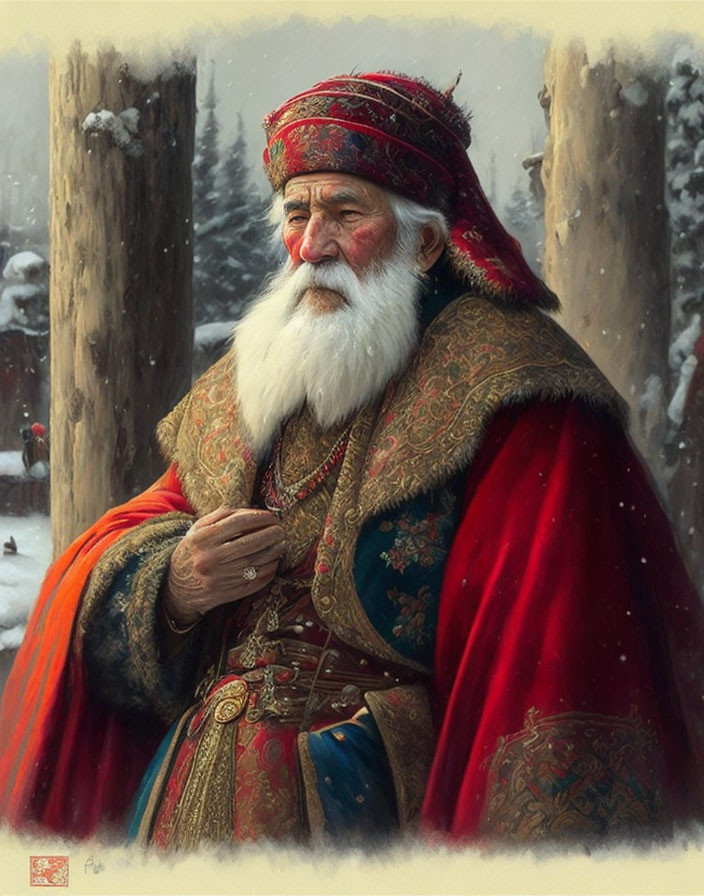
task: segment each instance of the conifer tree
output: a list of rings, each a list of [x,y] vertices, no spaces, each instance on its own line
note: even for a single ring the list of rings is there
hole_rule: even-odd
[[[194,170],[195,247],[194,262],[194,292],[196,323],[237,320],[273,265],[269,250],[269,232],[266,220],[266,204],[253,184],[246,158],[246,147],[242,119],[239,115],[237,134],[228,151],[221,157],[218,147],[219,126],[215,111],[217,103],[214,87],[214,74],[211,74],[209,89],[204,103],[205,122],[199,138]]]
[[[667,203],[671,221],[672,319],[671,335],[673,345],[679,339],[677,357],[670,358],[676,388],[686,374],[682,368],[701,330],[700,322],[704,307],[704,271],[702,267],[704,248],[704,78],[683,48],[674,61],[673,72],[666,98],[668,135],[667,148]],[[681,420],[681,407],[671,408],[670,417],[677,425]]]
[[[694,60],[696,54],[685,44],[676,54],[666,97],[668,135],[666,161],[667,165],[667,203],[671,225],[671,325],[668,357],[670,369],[665,447],[668,464],[670,504],[675,510],[681,544],[689,561],[691,573],[704,594],[704,376],[704,272],[701,261],[704,253],[704,73]]]
[[[219,126],[215,112],[217,102],[214,85],[214,70],[212,68],[209,87],[204,103],[205,121],[197,140],[193,166],[194,249],[193,288],[196,323],[218,319],[217,280],[217,254],[213,239],[212,219],[216,213],[219,198],[216,181],[219,158],[218,142]]]
[[[538,203],[529,190],[517,182],[509,200],[504,209],[504,216],[510,232],[521,244],[526,259],[536,274],[540,275],[541,261],[542,238],[544,227],[542,206]]]
[[[272,265],[272,254],[269,250],[269,230],[266,218],[267,207],[259,192],[253,184],[246,158],[246,148],[242,119],[239,115],[237,136],[222,161],[219,196],[220,213],[217,217],[221,287],[231,319],[239,318],[248,301],[255,294]]]
[[[218,195],[216,191],[216,175],[219,159],[218,142],[219,126],[215,112],[217,102],[214,87],[214,68],[211,72],[208,92],[203,105],[206,111],[204,126],[197,140],[196,151],[193,162],[194,188],[194,210],[197,221],[207,221],[214,213],[217,205]]]

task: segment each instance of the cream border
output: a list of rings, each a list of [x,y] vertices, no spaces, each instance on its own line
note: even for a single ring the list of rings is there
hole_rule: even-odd
[[[616,849],[603,856],[515,857],[481,857],[476,853],[401,847],[393,854],[364,862],[359,856],[295,853],[276,847],[264,851],[244,848],[234,860],[220,861],[214,852],[180,860],[114,849],[100,842],[69,847],[54,839],[28,840],[6,835],[0,838],[0,893],[19,894],[43,892],[28,887],[28,857],[32,854],[69,854],[71,862],[69,888],[57,892],[71,894],[166,893],[289,893],[294,894],[385,893],[585,893],[700,894],[704,889],[704,852],[679,845],[655,851],[647,859]],[[427,19],[446,15],[466,18],[483,25],[530,26],[564,40],[576,35],[586,37],[592,53],[614,36],[621,36],[636,48],[662,29],[704,33],[704,4],[696,2],[627,1],[582,2],[578,0],[512,2],[476,0],[472,3],[420,2],[405,0],[283,3],[278,0],[257,0],[256,10],[253,2],[210,3],[192,0],[188,3],[154,2],[28,2],[0,3],[0,50],[28,45],[26,36],[46,40],[54,50],[62,50],[79,32],[86,46],[108,39],[128,43],[132,50],[148,46],[141,34],[157,35],[160,47],[181,40],[195,24],[216,28],[248,20],[254,10],[260,24],[285,18],[291,11],[325,21],[343,16],[411,16]],[[102,863],[105,870],[97,874],[92,870]]]

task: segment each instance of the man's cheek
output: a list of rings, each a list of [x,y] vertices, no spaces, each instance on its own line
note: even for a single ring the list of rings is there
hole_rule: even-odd
[[[300,248],[302,237],[300,234],[288,234],[283,237],[284,245],[292,262],[296,265],[300,263]]]
[[[349,241],[346,250],[348,260],[358,269],[363,269],[379,255],[384,254],[386,247],[385,234],[379,231],[379,229],[372,226],[367,227],[363,226],[355,231],[353,239]]]

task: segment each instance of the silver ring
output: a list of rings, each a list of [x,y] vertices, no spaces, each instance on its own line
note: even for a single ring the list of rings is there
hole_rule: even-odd
[[[258,573],[256,568],[253,566],[248,566],[242,571],[242,576],[245,581],[252,581],[256,578]]]

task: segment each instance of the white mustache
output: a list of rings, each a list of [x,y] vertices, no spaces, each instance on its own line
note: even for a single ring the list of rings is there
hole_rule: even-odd
[[[416,308],[421,284],[414,271],[413,258],[399,246],[393,256],[358,273],[340,259],[316,263],[286,264],[237,325],[233,348],[237,361],[237,399],[254,454],[262,458],[278,428],[298,408],[307,402],[319,425],[324,428],[335,426],[378,395],[392,376],[402,368],[417,341],[418,318]],[[328,314],[317,314],[302,297],[306,290],[318,288],[338,292],[346,302]]]
[[[315,288],[326,289],[342,294],[345,298],[349,299],[349,295],[364,282],[347,264],[341,261],[328,261],[315,264],[305,262],[292,269],[288,273],[288,285],[297,302],[306,290]]]

